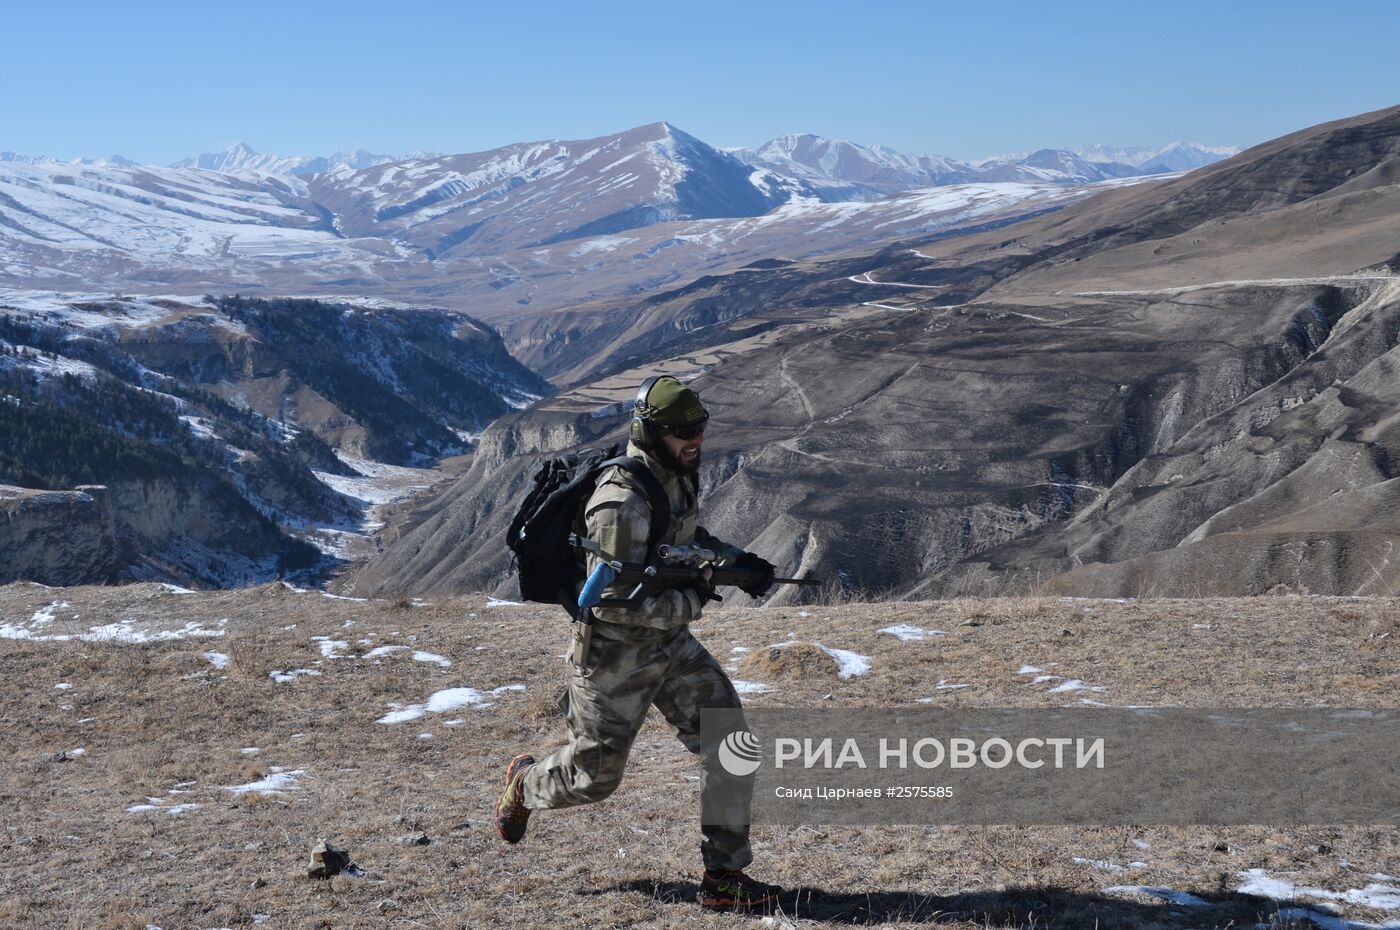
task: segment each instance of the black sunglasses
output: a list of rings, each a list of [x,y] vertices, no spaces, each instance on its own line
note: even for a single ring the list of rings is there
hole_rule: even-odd
[[[668,428],[668,433],[683,441],[688,441],[696,438],[704,433],[706,428],[706,423],[703,422],[697,425],[682,427],[676,427]]]

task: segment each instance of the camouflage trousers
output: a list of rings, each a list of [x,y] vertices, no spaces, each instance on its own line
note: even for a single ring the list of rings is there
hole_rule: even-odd
[[[724,771],[717,756],[718,744],[708,745],[701,739],[700,714],[701,710],[741,708],[740,699],[724,670],[686,628],[638,631],[598,622],[584,667],[572,664],[569,688],[560,705],[568,721],[570,744],[530,767],[524,778],[524,806],[534,810],[561,809],[606,799],[620,785],[630,749],[651,705],[659,709],[687,749],[699,756],[702,764],[702,857],[706,870],[742,869],[750,863],[749,812],[753,788],[753,778],[737,779]],[[610,638],[609,631],[627,638]]]

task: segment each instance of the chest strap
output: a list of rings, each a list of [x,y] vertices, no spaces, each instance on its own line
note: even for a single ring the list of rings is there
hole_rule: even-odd
[[[658,562],[657,550],[672,521],[671,503],[668,494],[660,481],[645,463],[631,456],[622,456],[603,462],[602,468],[616,465],[625,469],[638,480],[649,499],[650,519],[645,562],[650,565]]]

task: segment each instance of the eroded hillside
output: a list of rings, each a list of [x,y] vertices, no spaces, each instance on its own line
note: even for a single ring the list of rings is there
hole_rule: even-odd
[[[1400,107],[1296,133],[1178,179],[1108,193],[1037,219],[837,263],[757,268],[652,298],[650,322],[628,330],[605,372],[551,402],[492,424],[470,472],[425,503],[403,537],[357,575],[357,590],[427,592],[512,589],[501,535],[538,459],[559,449],[622,437],[630,387],[657,370],[691,377],[715,416],[706,442],[702,513],[709,530],[776,561],[784,572],[812,571],[847,588],[910,595],[1025,592],[1054,579],[1059,592],[1253,594],[1275,588],[1343,594],[1400,590],[1393,463],[1400,445],[1394,416],[1400,293],[1395,279]]]

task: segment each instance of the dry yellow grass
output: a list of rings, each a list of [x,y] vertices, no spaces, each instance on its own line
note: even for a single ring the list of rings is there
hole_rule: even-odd
[[[130,619],[133,629],[223,628],[225,636],[132,643],[0,639],[0,726],[7,758],[0,780],[0,927],[129,930],[258,926],[368,928],[751,926],[753,918],[702,913],[693,902],[697,876],[698,768],[655,714],[642,729],[622,789],[602,805],[535,816],[524,843],[511,849],[497,839],[489,819],[504,762],[516,751],[548,752],[565,738],[555,701],[564,682],[568,630],[556,608],[487,606],[482,596],[412,603],[356,602],[273,587],[181,595],[155,585],[54,590],[18,583],[0,589],[0,625],[27,626],[40,608],[66,601],[42,633],[73,633]],[[791,706],[883,706],[927,697],[956,706],[1047,706],[1076,699],[1029,685],[1018,669],[1028,663],[1109,689],[1094,696],[1112,704],[1396,706],[1400,689],[1400,602],[1304,598],[1111,602],[1035,598],[718,610],[705,617],[696,634],[723,663],[743,660],[741,676],[773,686],[748,703]],[[1294,882],[1343,892],[1400,863],[1400,838],[1394,828],[831,827],[755,828],[756,875],[794,889],[783,905],[800,923],[975,927],[1226,927],[1281,922],[1275,902],[1233,894],[1243,869],[1262,868]],[[488,703],[396,724],[375,723],[396,705],[422,704],[437,690],[474,687]],[[766,646],[792,640],[870,655],[871,672],[847,680],[812,672],[828,655],[813,646],[774,660]],[[303,877],[310,850],[322,836],[347,849],[366,875],[323,881]],[[1104,892],[1118,883],[1164,886],[1205,897],[1210,907],[1180,907],[1147,897]],[[234,794],[224,789],[278,774],[300,769],[295,788]],[[908,643],[878,630],[898,623],[947,633]],[[1346,917],[1377,922],[1400,915],[1344,905]],[[429,846],[399,845],[414,830],[428,834]],[[269,672],[318,671],[278,684]],[[150,798],[161,799],[156,812],[127,813]],[[223,669],[210,664],[207,650],[229,656]],[[382,645],[406,647],[371,658],[364,654]],[[199,805],[178,815],[163,812],[178,802]],[[451,660],[446,669],[415,650]],[[936,691],[939,680],[970,687]]]
[[[816,644],[802,641],[763,647],[744,655],[739,664],[739,670],[741,677],[767,683],[772,682],[786,683],[819,680],[835,681],[839,675],[836,661]]]

